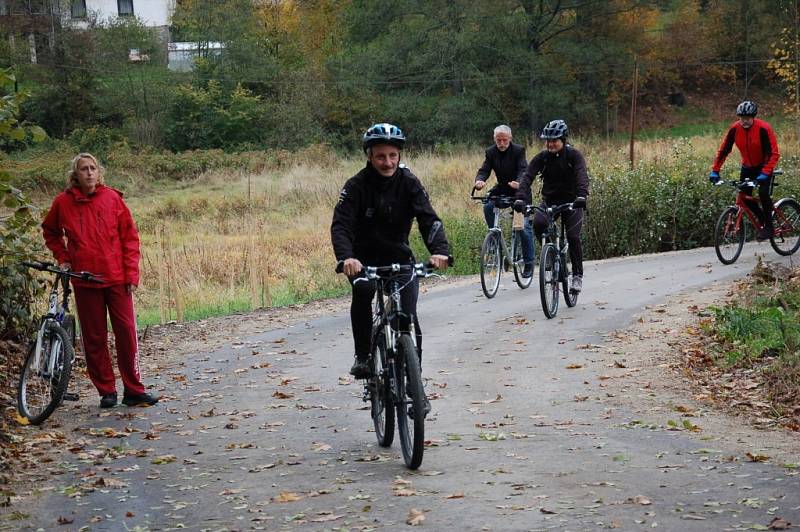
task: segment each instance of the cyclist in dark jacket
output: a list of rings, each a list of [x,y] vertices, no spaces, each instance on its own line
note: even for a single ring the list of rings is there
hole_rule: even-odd
[[[353,296],[351,307],[351,318],[355,349],[355,362],[350,372],[357,378],[369,377],[368,359],[370,351],[372,316],[371,304],[376,287],[374,282],[353,282],[362,272],[364,266],[382,266],[394,263],[409,264],[415,261],[408,239],[413,220],[416,219],[424,242],[431,254],[430,261],[437,269],[448,267],[450,251],[441,220],[432,207],[427,193],[418,178],[406,167],[400,164],[400,152],[406,139],[400,129],[390,124],[375,124],[364,134],[362,142],[367,158],[367,166],[346,182],[340,193],[338,202],[334,210],[331,234],[336,259],[343,263],[343,271],[351,281]],[[401,290],[402,307],[415,316],[418,293],[418,282],[416,277]],[[408,327],[409,322],[400,325]]]
[[[770,195],[775,167],[780,157],[776,137],[770,125],[765,121],[755,118],[759,107],[752,101],[743,101],[737,107],[738,120],[731,125],[715,157],[709,179],[713,184],[720,180],[720,170],[735,143],[740,152],[742,161],[740,176],[741,181],[756,179],[758,185],[761,208],[754,203],[751,208],[764,226],[757,235],[757,240],[768,240],[772,234],[773,225],[772,221],[773,203]]]
[[[582,261],[582,248],[580,235],[589,187],[589,181],[585,159],[579,151],[566,143],[568,129],[564,120],[553,120],[546,125],[540,136],[546,143],[546,149],[537,154],[530,162],[522,178],[516,197],[515,208],[520,211],[529,196],[533,180],[540,175],[542,179],[542,207],[573,202],[574,210],[563,212],[561,216],[566,229],[573,274],[571,290],[579,293],[582,289],[583,266]],[[537,212],[534,217],[533,225],[536,236],[540,238],[548,226],[545,214]]]
[[[527,165],[524,146],[512,143],[512,133],[510,127],[506,125],[499,125],[494,130],[494,138],[495,144],[485,150],[485,159],[476,176],[474,185],[476,190],[483,190],[493,170],[497,179],[497,185],[488,191],[488,195],[492,197],[503,196],[514,197]],[[522,236],[522,243],[523,259],[525,264],[522,275],[527,278],[532,276],[535,250],[534,249],[533,233],[530,221],[526,219]],[[484,205],[484,214],[487,226],[491,228],[494,222],[494,215],[495,201],[490,199]]]

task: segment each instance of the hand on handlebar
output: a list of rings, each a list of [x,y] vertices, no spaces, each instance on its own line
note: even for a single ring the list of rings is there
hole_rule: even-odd
[[[434,268],[439,269],[446,269],[450,264],[450,257],[443,255],[436,254],[429,257],[429,262]]]
[[[70,262],[64,262],[59,265],[59,268],[63,271],[71,271],[72,267]]]
[[[525,210],[525,205],[526,205],[524,200],[519,200],[519,199],[514,201],[513,208],[515,212],[523,213]]]
[[[719,172],[715,171],[711,171],[709,174],[709,180],[712,184],[716,184],[721,178]]]
[[[485,186],[485,181],[481,180],[479,180],[474,183],[474,189],[477,190],[482,190]]]
[[[587,202],[585,197],[581,197],[579,196],[573,201],[572,208],[575,209],[582,208],[586,208]]]
[[[348,258],[343,261],[343,267],[342,272],[349,277],[353,277],[359,274],[363,269],[363,265],[358,259],[352,258]]]

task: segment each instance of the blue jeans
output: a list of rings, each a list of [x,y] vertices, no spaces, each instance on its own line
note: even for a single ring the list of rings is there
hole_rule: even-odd
[[[535,247],[533,236],[533,229],[529,219],[526,216],[522,236],[522,247],[523,259],[526,264],[533,265],[535,254]],[[484,214],[487,225],[490,229],[494,224],[494,212],[495,204],[491,199],[484,204]]]

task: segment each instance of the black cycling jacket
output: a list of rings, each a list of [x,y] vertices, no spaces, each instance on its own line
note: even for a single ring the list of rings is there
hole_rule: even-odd
[[[560,204],[574,201],[576,197],[588,197],[589,181],[585,159],[579,151],[571,146],[567,145],[559,152],[552,154],[546,150],[542,151],[533,158],[524,174],[516,195],[516,199],[527,200],[533,180],[540,174],[542,178],[542,197],[548,205]]]
[[[338,202],[334,210],[331,228],[331,237],[336,259],[340,261],[354,257],[366,265],[385,265],[396,262],[407,263],[415,260],[408,241],[413,219],[416,218],[424,242],[431,254],[450,255],[450,249],[441,220],[432,207],[427,193],[419,180],[408,168],[400,167],[392,177],[387,178],[380,175],[368,162],[366,167],[346,182],[340,193]]]
[[[485,159],[474,180],[487,182],[493,169],[497,180],[498,184],[490,190],[489,195],[501,195],[514,196],[516,191],[507,184],[511,181],[520,181],[525,171],[527,164],[524,147],[520,145],[511,143],[505,151],[500,151],[495,144],[485,150]]]

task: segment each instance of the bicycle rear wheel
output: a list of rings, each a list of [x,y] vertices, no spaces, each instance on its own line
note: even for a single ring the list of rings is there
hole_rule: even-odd
[[[392,405],[386,353],[384,334],[379,332],[376,336],[372,356],[372,376],[370,380],[370,391],[371,415],[377,440],[380,446],[385,447],[391,446],[393,440],[395,427],[395,413]]]
[[[395,398],[396,402],[398,428],[402,452],[406,466],[410,469],[416,469],[421,465],[424,449],[424,433],[425,399],[418,356],[409,334],[403,334],[399,338],[395,363],[397,394]]]
[[[785,198],[778,201],[775,205],[773,213],[773,234],[770,240],[772,246],[778,254],[786,256],[791,255],[796,252],[800,245],[800,204],[792,198]]]
[[[70,379],[74,352],[67,333],[61,326],[51,323],[44,332],[41,347],[37,352],[35,341],[31,346],[23,366],[18,387],[18,407],[20,415],[24,416],[32,424],[40,424],[49,417],[62,400]],[[53,360],[52,373],[49,368],[51,358]]]
[[[568,307],[574,307],[577,303],[579,293],[571,291],[572,281],[572,277],[570,259],[566,254],[561,254],[561,265],[560,269],[561,283],[564,299]]]
[[[513,258],[513,271],[516,282],[521,289],[525,289],[529,287],[532,281],[532,276],[526,278],[522,276],[525,264],[522,248],[523,244],[522,230],[514,230],[513,232],[511,253]]]
[[[739,212],[738,207],[730,206],[720,216],[715,226],[714,239],[715,252],[721,263],[727,265],[734,263],[738,258],[743,248],[745,240],[745,228],[744,219],[737,220]]]
[[[559,267],[556,247],[551,243],[546,243],[542,249],[540,263],[539,279],[541,302],[544,313],[549,320],[557,315],[559,302],[558,298],[559,286]]]
[[[482,288],[484,293],[487,298],[493,298],[498,291],[500,280],[502,256],[500,238],[499,234],[491,230],[487,235],[482,245],[481,254],[480,272]]]

